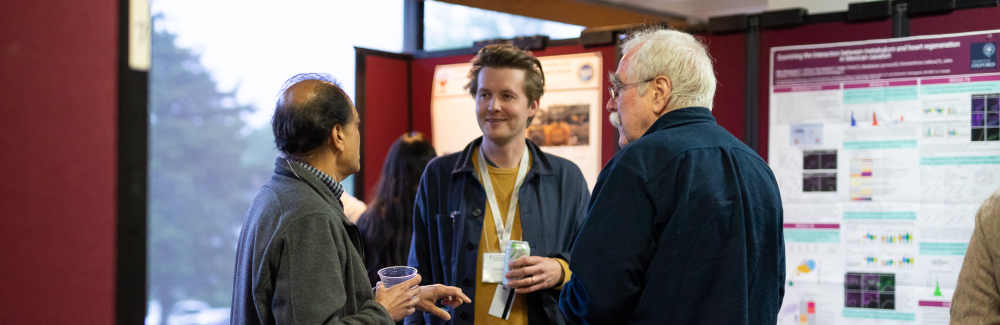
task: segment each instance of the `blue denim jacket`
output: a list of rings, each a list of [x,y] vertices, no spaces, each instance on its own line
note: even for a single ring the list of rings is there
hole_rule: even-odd
[[[468,297],[475,297],[476,265],[487,200],[484,188],[476,177],[472,161],[482,141],[481,137],[472,142],[462,151],[436,158],[429,163],[421,179],[414,209],[414,231],[408,265],[418,269],[423,285],[438,283],[461,288]],[[590,194],[582,173],[574,163],[562,158],[544,153],[531,140],[525,140],[533,161],[519,193],[520,216],[523,239],[528,242],[533,256],[557,257],[569,261],[569,252],[585,217]],[[559,290],[549,289],[534,292],[518,299],[529,299],[529,323],[534,324],[564,324],[564,319],[558,309]],[[406,318],[406,324],[473,324],[475,303],[489,303],[474,301],[452,310],[452,320],[448,322],[419,311]]]
[[[596,183],[587,219],[572,250],[571,279],[562,289],[560,305],[568,321],[575,324],[775,324],[782,301],[786,269],[783,236],[783,210],[778,186],[770,168],[757,154],[717,124],[709,109],[701,107],[688,107],[668,112],[658,118],[643,136],[619,151],[603,169]]]

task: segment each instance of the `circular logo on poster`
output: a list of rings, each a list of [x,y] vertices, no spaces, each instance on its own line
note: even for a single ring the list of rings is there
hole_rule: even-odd
[[[983,47],[983,54],[988,57],[990,57],[996,52],[995,45],[992,43],[985,43]]]
[[[579,68],[578,75],[579,79],[583,82],[587,82],[591,80],[594,74],[594,70],[592,66],[588,64],[585,64]]]

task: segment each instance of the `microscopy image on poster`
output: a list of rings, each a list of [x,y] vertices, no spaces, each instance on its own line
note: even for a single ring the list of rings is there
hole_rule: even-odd
[[[836,150],[808,150],[803,152],[803,181],[802,188],[803,192],[837,192],[837,155]]]
[[[769,162],[780,187],[785,208],[785,237],[788,281],[779,324],[947,324],[950,302],[974,227],[977,207],[1000,186],[1000,70],[996,65],[996,45],[1000,40],[1000,30],[968,33],[772,48],[770,57]]]
[[[972,105],[971,123],[972,135],[972,141],[1000,141],[1000,92],[993,94],[984,94],[972,95],[971,105]]]
[[[856,308],[879,309],[895,309],[895,274],[887,273],[846,273],[844,284],[845,298],[845,307]]]

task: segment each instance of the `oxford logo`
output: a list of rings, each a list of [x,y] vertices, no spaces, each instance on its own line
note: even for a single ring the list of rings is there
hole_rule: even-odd
[[[992,42],[984,42],[982,43],[971,43],[969,48],[970,52],[970,69],[997,69],[997,52],[996,43]]]

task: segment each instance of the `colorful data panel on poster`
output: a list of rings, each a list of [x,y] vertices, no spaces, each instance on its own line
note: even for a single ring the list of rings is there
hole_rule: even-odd
[[[951,299],[971,234],[978,206],[1000,186],[1000,71],[997,67],[997,47],[1000,36],[1000,30],[980,32],[843,43],[771,48],[770,58],[769,162],[780,185],[784,208],[787,273],[786,292],[779,318],[779,324],[948,324]]]
[[[600,52],[539,57],[545,76],[545,90],[540,102],[539,110],[526,131],[527,138],[539,145],[544,152],[565,158],[575,163],[581,170],[590,188],[594,186],[601,167],[601,119],[603,107],[602,57]],[[473,140],[483,135],[477,119],[475,100],[463,87],[469,82],[468,75],[472,63],[437,65],[435,72],[432,100],[432,118],[433,144],[439,154],[443,155],[460,151]]]

